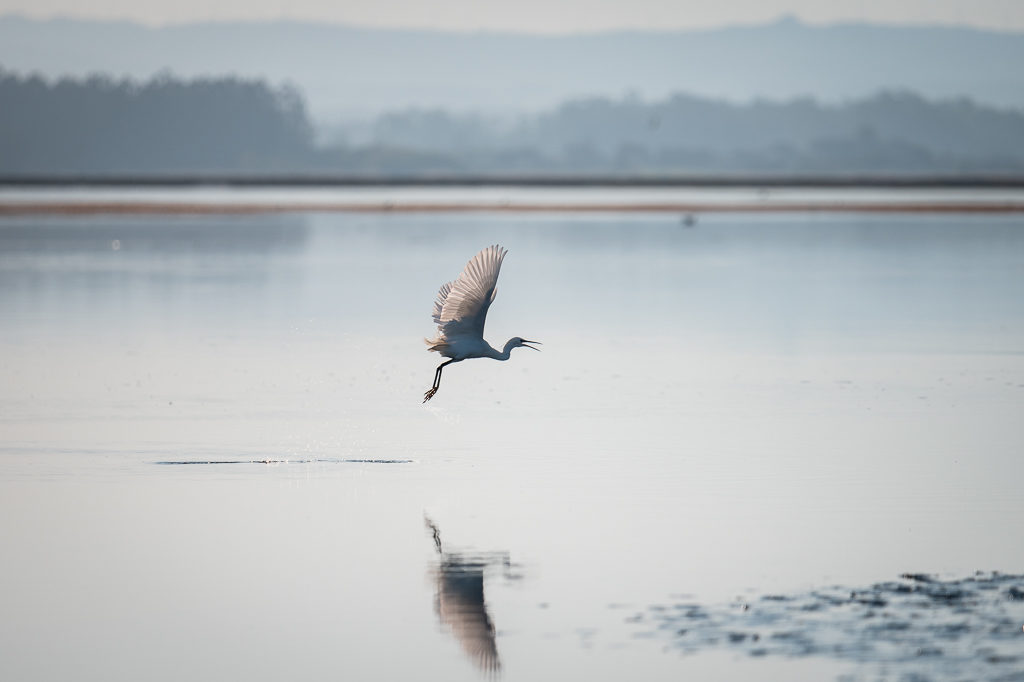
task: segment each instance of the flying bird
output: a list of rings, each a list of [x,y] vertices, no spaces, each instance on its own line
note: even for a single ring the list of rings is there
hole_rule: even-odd
[[[501,361],[509,360],[512,348],[523,347],[540,350],[527,344],[540,344],[520,337],[513,337],[506,342],[502,351],[498,351],[484,340],[483,335],[487,312],[496,295],[496,284],[502,261],[508,250],[496,245],[484,249],[471,259],[455,281],[444,284],[440,289],[433,308],[433,320],[438,326],[438,335],[433,339],[427,339],[428,349],[450,359],[437,367],[432,388],[425,393],[423,403],[429,400],[438,392],[443,368],[452,363],[472,358],[490,358]]]

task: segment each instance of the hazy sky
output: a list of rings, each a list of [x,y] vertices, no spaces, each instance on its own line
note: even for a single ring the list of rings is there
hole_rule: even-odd
[[[790,13],[811,24],[844,21],[953,24],[1024,31],[1024,0],[894,0],[867,2],[860,0],[703,0],[687,2],[676,0],[439,0],[376,0],[219,0],[90,0],[0,0],[0,14],[16,13],[39,18],[62,16],[133,20],[154,24],[215,20],[270,20],[283,18],[378,26],[471,30],[482,29],[539,32],[570,32],[630,28],[672,28],[705,27],[739,23],[760,23]]]

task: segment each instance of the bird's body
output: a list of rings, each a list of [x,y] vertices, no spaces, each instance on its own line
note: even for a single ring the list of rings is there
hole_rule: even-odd
[[[439,388],[441,373],[445,365],[473,358],[489,358],[501,361],[508,360],[512,349],[518,347],[534,348],[528,343],[540,343],[513,337],[500,352],[484,340],[483,335],[487,312],[496,295],[496,283],[502,262],[507,251],[497,244],[483,250],[470,260],[457,279],[442,286],[434,303],[433,320],[438,326],[438,335],[433,339],[427,341],[428,349],[450,359],[437,367],[433,387],[425,393],[424,402],[431,399]]]

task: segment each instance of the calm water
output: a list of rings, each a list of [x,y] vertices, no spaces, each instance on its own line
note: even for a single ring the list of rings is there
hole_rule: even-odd
[[[524,205],[543,206],[585,205],[592,206],[671,204],[698,204],[716,206],[792,204],[853,205],[868,203],[902,204],[921,203],[939,206],[953,204],[983,205],[1002,204],[1022,205],[1024,194],[1019,188],[981,188],[959,187],[937,188],[831,187],[618,187],[612,190],[606,187],[482,186],[421,187],[411,186],[347,187],[343,186],[279,187],[227,187],[211,185],[207,186],[161,188],[140,186],[82,187],[24,187],[0,186],[0,203],[9,205],[47,203],[87,205],[99,203],[221,205],[240,204],[251,206],[332,206],[377,205],[397,208],[411,204],[426,206],[460,204],[492,206]]]
[[[13,680],[432,679],[442,680],[681,679],[994,679],[1024,672],[1024,583],[1024,467],[1024,216],[715,215],[686,228],[676,216],[481,215],[320,214],[230,217],[7,218],[0,220],[0,504],[0,678]],[[420,404],[439,358],[424,351],[433,296],[479,249],[496,242],[509,248],[486,333],[494,346],[517,334],[544,342],[542,354],[518,349],[508,363],[479,360],[451,365],[433,402]]]

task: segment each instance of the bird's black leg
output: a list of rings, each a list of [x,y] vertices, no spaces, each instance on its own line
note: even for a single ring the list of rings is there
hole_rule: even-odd
[[[424,403],[431,399],[435,395],[439,388],[442,371],[443,367],[455,361],[454,359],[452,360],[448,360],[437,367],[435,374],[434,382],[432,388],[426,392],[423,401]]]

